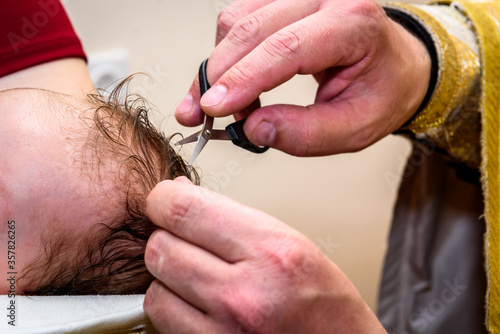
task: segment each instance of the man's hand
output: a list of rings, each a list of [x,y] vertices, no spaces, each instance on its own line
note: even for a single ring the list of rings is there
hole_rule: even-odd
[[[208,78],[213,87],[201,98],[201,106],[207,114],[217,117],[234,114],[236,118],[248,117],[244,130],[248,137],[254,144],[273,147],[294,155],[303,156],[324,155],[359,150],[375,142],[399,128],[418,110],[427,90],[430,73],[430,58],[424,45],[401,26],[390,20],[376,0],[285,0],[237,0],[221,12],[218,23],[217,44],[208,62]],[[320,83],[314,104],[305,107],[292,105],[274,105],[261,108],[255,102],[261,93],[273,89],[297,74],[314,74]],[[192,126],[200,124],[202,120],[198,82],[194,81],[186,98],[176,110],[176,118],[183,125]]]
[[[272,217],[205,189],[192,185],[186,178],[180,178],[175,181],[164,181],[153,190],[147,200],[147,216],[161,228],[151,236],[147,245],[145,257],[147,267],[157,279],[147,291],[144,308],[157,330],[162,333],[386,333],[352,284],[335,265],[331,262],[304,236]]]

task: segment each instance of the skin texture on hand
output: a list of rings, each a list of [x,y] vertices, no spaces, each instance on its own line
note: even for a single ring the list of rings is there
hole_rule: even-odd
[[[145,259],[148,270],[158,279],[150,286],[145,299],[144,308],[155,327],[161,333],[386,333],[352,284],[338,268],[330,261],[304,236],[272,217],[203,188],[192,185],[185,177],[173,181],[164,181],[153,190],[147,200],[147,213],[151,220],[161,228],[149,238],[146,250]]]
[[[356,151],[365,148],[401,127],[418,110],[427,90],[430,73],[430,58],[424,45],[403,27],[389,19],[379,4],[373,0],[344,1],[340,0],[313,0],[305,2],[300,0],[237,0],[221,12],[218,23],[217,44],[208,62],[208,77],[212,87],[200,101],[198,82],[194,81],[186,98],[176,110],[176,118],[183,125],[192,126],[200,124],[203,118],[202,110],[211,116],[220,117],[233,114],[238,119],[249,116],[244,129],[247,136],[254,144],[273,147],[296,156],[314,156]],[[313,74],[320,84],[314,104],[305,107],[285,104],[259,107],[258,98],[261,93],[273,89],[297,74]]]

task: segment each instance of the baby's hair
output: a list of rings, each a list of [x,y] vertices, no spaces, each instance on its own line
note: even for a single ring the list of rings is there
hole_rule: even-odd
[[[104,177],[112,177],[117,191],[111,196],[124,196],[122,201],[113,201],[123,207],[109,211],[120,213],[107,221],[98,222],[96,228],[89,230],[81,241],[69,240],[67,236],[60,235],[56,227],[50,229],[44,237],[45,242],[45,253],[35,266],[30,266],[23,278],[29,281],[31,289],[25,290],[25,294],[36,295],[139,294],[145,293],[154,278],[146,269],[144,259],[145,247],[149,237],[157,227],[148,218],[145,213],[146,197],[156,184],[163,180],[186,175],[194,184],[199,184],[199,178],[195,170],[188,166],[169,144],[172,137],[167,137],[153,126],[148,118],[149,104],[141,97],[134,95],[128,95],[128,87],[132,76],[122,81],[108,96],[99,91],[88,96],[89,101],[94,107],[95,111],[89,138],[84,146],[83,162],[84,168],[97,188],[110,181]],[[116,171],[112,176],[104,175],[101,169],[111,161],[114,163]],[[80,254],[74,245],[86,245],[85,251]]]

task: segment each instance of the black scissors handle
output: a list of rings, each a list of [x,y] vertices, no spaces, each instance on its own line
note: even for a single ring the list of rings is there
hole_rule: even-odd
[[[260,154],[266,152],[270,147],[265,147],[257,146],[250,142],[243,130],[243,126],[246,120],[245,118],[241,120],[230,124],[225,128],[225,130],[232,143],[238,146],[251,152]],[[211,86],[208,82],[207,75],[207,67],[208,59],[204,60],[200,66],[199,72],[200,98],[207,91],[209,90]]]
[[[251,152],[259,154],[267,151],[270,147],[265,147],[257,146],[251,143],[248,139],[243,130],[243,126],[246,120],[245,118],[230,124],[225,128],[226,132],[231,140],[233,144],[238,146]]]
[[[204,60],[200,66],[198,74],[199,79],[200,91],[200,97],[204,95],[206,91],[208,91],[211,87],[208,81],[207,74],[207,64],[209,59],[208,58]]]

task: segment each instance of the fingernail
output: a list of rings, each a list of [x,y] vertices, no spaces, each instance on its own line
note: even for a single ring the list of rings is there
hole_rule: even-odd
[[[223,85],[215,85],[204,94],[201,99],[200,103],[204,106],[212,106],[220,104],[225,98],[227,94],[227,88]]]
[[[255,142],[256,145],[270,146],[274,143],[276,135],[276,130],[274,125],[266,121],[262,121],[256,128],[253,134],[252,138]]]
[[[161,284],[158,280],[154,280],[150,285],[146,293],[143,304],[146,309],[150,306],[154,308],[156,306],[155,303],[156,298],[161,291]]]
[[[155,292],[159,290],[161,287],[160,282],[158,280],[154,280],[150,285],[151,290]]]
[[[188,93],[181,103],[177,106],[176,110],[176,114],[189,114],[191,111],[193,104],[193,97],[191,93]]]

